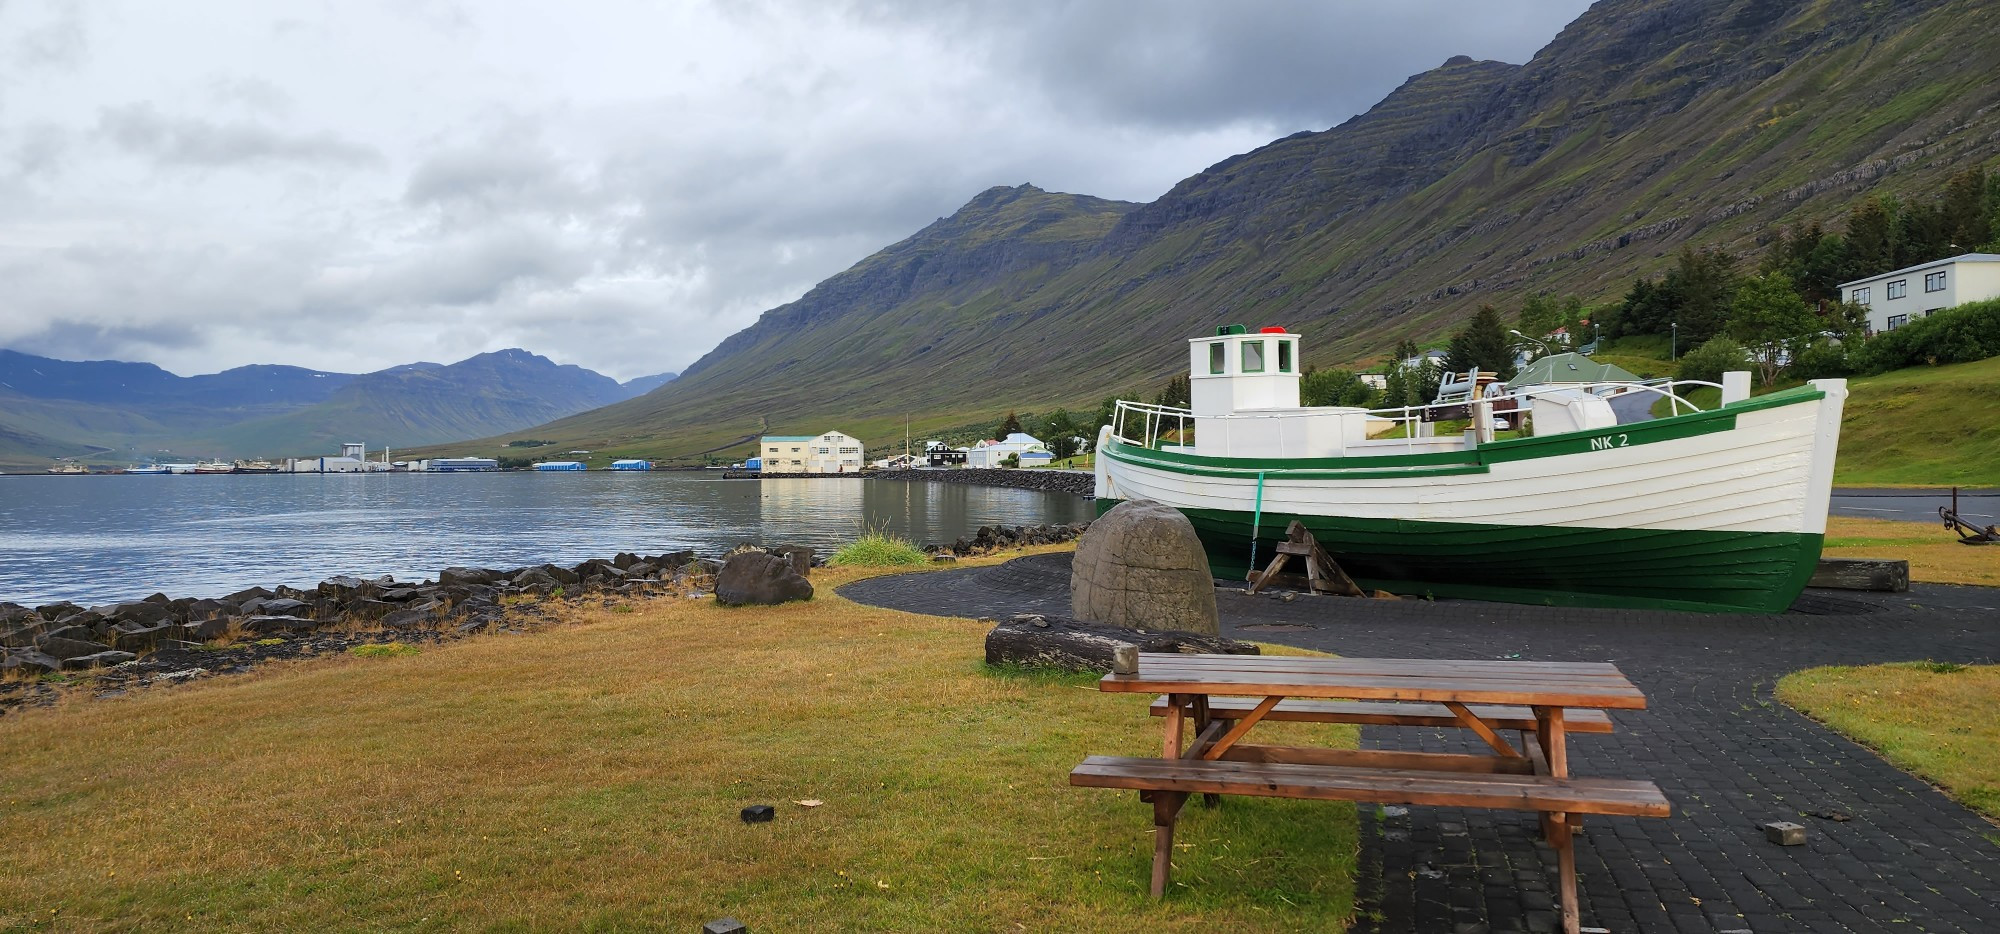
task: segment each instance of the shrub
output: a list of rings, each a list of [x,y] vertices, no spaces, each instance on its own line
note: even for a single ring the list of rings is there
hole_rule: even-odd
[[[417,646],[407,644],[400,642],[359,645],[350,648],[349,653],[358,657],[390,657],[413,656],[421,653],[421,649]]]
[[[1678,368],[1679,379],[1719,383],[1724,372],[1749,369],[1751,355],[1742,345],[1726,337],[1715,337],[1680,358]]]
[[[872,531],[838,550],[827,559],[832,565],[873,567],[922,565],[928,562],[926,554],[910,542],[885,533]]]
[[[1822,339],[1812,343],[1799,352],[1792,364],[1792,370],[1797,377],[1805,380],[1844,377],[1853,372],[1848,357],[1847,344],[1837,340]]]
[[[1849,357],[1855,371],[1870,375],[1913,366],[1971,362],[2000,355],[2000,298],[1945,309],[1869,339]]]

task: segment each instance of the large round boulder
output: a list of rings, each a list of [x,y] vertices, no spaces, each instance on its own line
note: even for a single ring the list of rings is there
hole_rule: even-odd
[[[1116,506],[1091,525],[1081,538],[1072,565],[1072,612],[1076,618],[1132,629],[1184,631],[1212,635],[1219,632],[1214,586],[1205,551],[1190,522],[1179,510],[1153,501],[1131,500]]]
[[[774,605],[795,600],[810,600],[814,592],[812,584],[796,571],[788,558],[771,555],[760,550],[740,552],[730,556],[716,577],[715,594],[718,603],[725,605]]]

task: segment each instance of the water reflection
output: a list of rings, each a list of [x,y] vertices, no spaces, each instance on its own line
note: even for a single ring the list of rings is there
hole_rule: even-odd
[[[983,526],[1083,521],[1093,512],[1088,501],[1063,494],[940,483],[793,478],[728,482],[704,473],[603,473],[580,474],[12,477],[0,479],[0,599],[30,605],[64,598],[94,604],[163,591],[175,596],[217,594],[264,583],[305,586],[339,573],[421,578],[452,564],[503,566],[574,561],[626,551],[654,553],[688,547],[714,553],[744,542],[805,544],[826,550],[875,528],[916,541],[951,541]]]

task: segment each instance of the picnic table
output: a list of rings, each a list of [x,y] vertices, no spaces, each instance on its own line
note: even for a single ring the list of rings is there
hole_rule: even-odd
[[[1575,934],[1580,930],[1573,839],[1583,814],[1665,817],[1671,812],[1666,798],[1653,782],[1571,776],[1567,742],[1570,733],[1608,733],[1614,729],[1606,709],[1644,709],[1644,695],[1613,664],[1490,660],[1445,660],[1219,655],[1139,654],[1132,671],[1114,671],[1099,681],[1102,692],[1163,694],[1150,708],[1166,725],[1161,757],[1090,756],[1070,774],[1072,785],[1136,790],[1154,807],[1155,836],[1151,894],[1161,898],[1168,882],[1174,821],[1189,794],[1201,793],[1213,805],[1220,793],[1393,804],[1499,808],[1538,812],[1545,837],[1557,853],[1563,930]],[[1266,720],[1468,729],[1488,747],[1484,755],[1263,745],[1243,742],[1253,728]],[[1502,734],[1518,733],[1518,745]]]

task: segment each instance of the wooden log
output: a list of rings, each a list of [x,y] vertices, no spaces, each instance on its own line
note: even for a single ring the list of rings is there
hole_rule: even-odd
[[[1833,558],[1822,557],[1807,586],[1820,588],[1898,593],[1907,592],[1909,588],[1908,562],[1904,560]]]
[[[1072,670],[1108,672],[1114,669],[1116,651],[1122,647],[1135,647],[1139,653],[1260,654],[1255,644],[1183,631],[1128,629],[1051,616],[1022,615],[999,623],[987,634],[984,647],[988,664],[1016,664]]]

